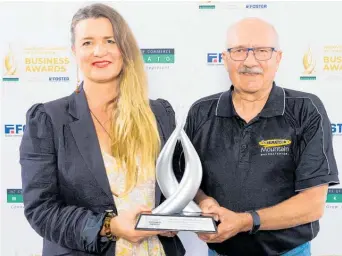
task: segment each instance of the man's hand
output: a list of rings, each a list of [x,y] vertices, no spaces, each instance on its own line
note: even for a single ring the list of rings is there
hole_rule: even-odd
[[[211,211],[210,208],[215,206],[219,207],[219,203],[213,198],[208,196],[205,199],[201,200],[200,204],[199,202],[199,207],[200,207],[203,213],[209,213]]]
[[[220,243],[234,236],[240,232],[247,231],[251,229],[253,224],[252,216],[248,213],[236,213],[225,208],[217,206],[212,206],[208,212],[205,213],[218,215],[220,222],[218,226],[218,232],[215,234],[211,234],[199,233],[199,238],[205,242],[210,243]]]
[[[218,221],[219,218],[217,214],[213,214],[210,212],[212,212],[211,208],[214,207],[218,207],[220,206],[218,202],[213,198],[208,196],[205,196],[199,203],[199,207],[200,207],[204,216],[207,215],[211,216],[216,220],[214,221]]]

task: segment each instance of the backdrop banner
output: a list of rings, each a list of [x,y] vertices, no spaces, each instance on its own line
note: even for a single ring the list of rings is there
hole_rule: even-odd
[[[230,85],[229,77],[223,65],[221,53],[224,49],[227,28],[233,23],[244,17],[260,17],[272,23],[279,33],[280,46],[283,51],[283,58],[275,80],[279,86],[314,93],[323,101],[331,121],[336,159],[341,173],[342,171],[342,117],[340,109],[342,90],[342,36],[339,19],[342,8],[342,2],[210,2],[135,2],[119,1],[106,3],[118,10],[128,22],[138,42],[143,54],[150,85],[149,95],[152,99],[161,98],[167,99],[173,106],[177,114],[188,109],[194,101],[205,96],[227,90]],[[70,2],[38,3],[1,2],[0,7],[0,56],[2,61],[1,70],[1,186],[1,256],[41,256],[42,240],[30,226],[24,216],[21,189],[21,178],[19,160],[19,146],[24,128],[25,113],[32,104],[39,102],[45,102],[71,94],[76,87],[76,64],[71,49],[70,23],[73,15],[79,8],[91,3]],[[321,230],[318,237],[314,239],[312,251],[314,256],[342,255],[342,186],[329,189],[324,217],[321,220]],[[179,234],[187,250],[187,256],[207,256],[207,245],[200,241],[194,233],[183,232]]]

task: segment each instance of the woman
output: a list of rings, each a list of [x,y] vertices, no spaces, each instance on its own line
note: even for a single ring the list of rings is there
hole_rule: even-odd
[[[158,154],[174,128],[174,112],[169,103],[162,99],[148,101],[147,82],[141,53],[129,27],[122,17],[112,8],[102,4],[94,4],[78,11],[73,18],[71,27],[72,41],[72,48],[79,67],[83,73],[84,81],[71,96],[43,104],[36,104],[28,110],[26,127],[20,148],[20,161],[22,168],[23,195],[25,208],[25,215],[32,227],[44,238],[43,255],[137,255],[141,256],[184,255],[185,251],[179,239],[174,234],[142,231],[136,231],[134,227],[137,215],[143,211],[149,211],[160,203],[160,192],[155,180],[155,165]]]

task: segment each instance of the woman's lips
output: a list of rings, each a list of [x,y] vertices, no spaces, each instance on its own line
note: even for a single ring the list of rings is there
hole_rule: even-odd
[[[92,65],[98,68],[104,68],[108,66],[108,65],[112,63],[108,61],[96,61],[98,62],[93,62]]]

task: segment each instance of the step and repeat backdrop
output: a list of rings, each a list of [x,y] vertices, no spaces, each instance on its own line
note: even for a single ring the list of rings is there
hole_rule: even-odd
[[[341,172],[342,168],[342,116],[341,112],[342,92],[342,35],[340,27],[341,2],[173,2],[120,2],[106,2],[115,8],[125,17],[133,31],[142,50],[149,79],[151,98],[164,98],[170,101],[177,113],[186,109],[198,98],[225,90],[230,86],[229,77],[223,66],[221,54],[224,48],[225,34],[229,25],[244,17],[260,17],[272,23],[279,33],[281,50],[285,53],[275,81],[283,87],[310,92],[318,95],[324,103],[331,121],[334,138],[335,155]],[[36,102],[44,102],[68,95],[76,88],[76,67],[70,44],[70,25],[73,14],[81,7],[90,4],[77,2],[43,3],[8,3],[0,3],[0,50],[2,62],[1,79],[1,256],[41,256],[42,239],[31,229],[24,216],[21,189],[21,181],[18,149],[24,128],[25,114],[29,107]],[[327,197],[325,214],[321,221],[321,231],[313,243],[313,256],[342,255],[342,187],[338,186],[330,189]],[[207,256],[207,247],[193,233],[181,232],[179,235],[183,241],[189,256]]]

